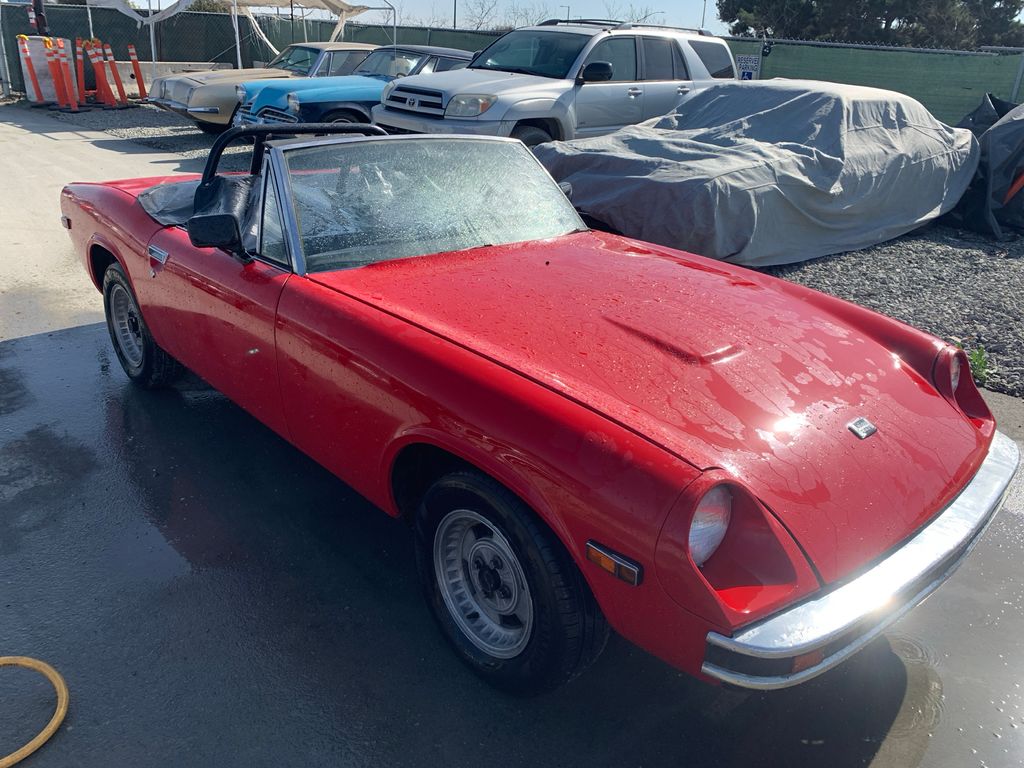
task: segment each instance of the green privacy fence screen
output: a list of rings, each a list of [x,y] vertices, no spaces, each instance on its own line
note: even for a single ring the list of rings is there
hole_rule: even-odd
[[[941,120],[955,123],[976,105],[986,91],[1011,101],[1018,101],[1024,56],[1018,53],[1002,55],[971,52],[938,52],[776,41],[769,56],[761,60],[761,78],[782,77],[816,79],[874,86],[900,91],[918,99]],[[184,12],[156,25],[158,60],[235,63],[236,55],[230,15]],[[149,33],[130,18],[109,8],[92,9],[93,28],[97,37],[111,44],[118,59],[127,59],[127,44],[134,44],[142,61],[151,59]],[[402,26],[398,28],[398,42],[408,44],[436,45],[474,51],[483,48],[500,33]],[[260,15],[260,27],[279,50],[289,43],[327,39],[334,27],[331,21],[291,20],[286,16]],[[13,90],[23,90],[15,35],[31,33],[26,6],[0,2],[0,24]],[[90,36],[86,7],[79,5],[47,5],[47,12],[52,34],[70,38]],[[268,60],[273,54],[255,36],[246,17],[239,18],[243,66]],[[391,26],[348,23],[344,39],[355,42],[386,44],[393,42]],[[759,55],[761,42],[734,38],[728,41],[735,55]]]
[[[1024,57],[1020,54],[997,55],[990,53],[958,52],[926,52],[864,47],[845,47],[776,42],[769,56],[761,60],[761,78],[805,78],[871,86],[903,92],[920,101],[939,119],[954,124],[978,104],[985,93],[990,92],[1004,99],[1017,101],[1021,94],[1016,93]],[[761,50],[760,42],[731,39],[730,45],[735,55],[757,55]]]

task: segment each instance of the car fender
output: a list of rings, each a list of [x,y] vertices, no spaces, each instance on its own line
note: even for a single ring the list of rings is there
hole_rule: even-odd
[[[364,102],[348,100],[334,101],[315,101],[309,104],[304,103],[304,101],[300,96],[300,122],[320,122],[324,115],[337,110],[347,110],[355,112],[363,116],[365,122],[370,123],[370,108],[379,101]]]
[[[565,140],[572,139],[575,134],[575,122],[574,118],[572,90],[557,98],[534,98],[516,102],[510,106],[500,118],[502,121],[517,122],[528,120],[555,120],[560,127],[561,135],[554,138]]]
[[[388,487],[390,500],[388,513],[396,516],[400,513],[397,500],[391,487],[391,480],[397,458],[402,451],[411,445],[424,444],[446,451],[496,480],[522,499],[555,533],[566,548],[572,551],[569,530],[560,516],[556,514],[546,500],[521,473],[516,471],[507,461],[502,461],[500,457],[505,454],[485,451],[467,441],[456,441],[450,434],[426,425],[420,425],[406,430],[396,435],[385,452],[382,467],[381,487]]]

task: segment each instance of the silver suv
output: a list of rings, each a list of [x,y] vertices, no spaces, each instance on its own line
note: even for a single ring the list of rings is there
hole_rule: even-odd
[[[511,31],[479,53],[466,69],[397,79],[383,90],[381,104],[373,107],[373,122],[392,133],[457,133],[511,136],[530,146],[554,139],[564,140],[599,135],[670,112],[690,89],[718,78],[735,79],[736,67],[727,43],[703,31],[601,20],[550,21]]]

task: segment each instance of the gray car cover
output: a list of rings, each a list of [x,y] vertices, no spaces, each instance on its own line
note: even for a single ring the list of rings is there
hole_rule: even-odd
[[[557,181],[571,183],[573,205],[603,226],[632,237],[731,262],[754,266],[785,264],[864,247],[898,236],[950,210],[965,191],[978,163],[978,143],[968,130],[952,128],[936,120],[920,103],[902,94],[878,89],[814,81],[774,80],[749,83],[718,83],[687,96],[671,114],[602,137],[541,144],[533,151]]]

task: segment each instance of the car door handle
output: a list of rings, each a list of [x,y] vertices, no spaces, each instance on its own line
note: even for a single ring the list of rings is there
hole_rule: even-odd
[[[679,86],[677,89],[677,93],[680,95],[684,95],[689,93],[691,89],[687,86]]]
[[[640,88],[630,88],[627,92],[628,98],[635,98],[643,94],[643,90]]]
[[[165,264],[169,256],[168,252],[158,247],[149,244],[147,251],[150,258],[155,261],[161,264]]]

